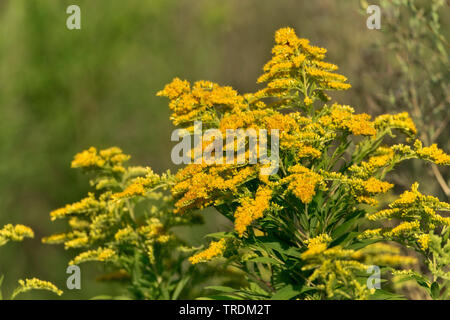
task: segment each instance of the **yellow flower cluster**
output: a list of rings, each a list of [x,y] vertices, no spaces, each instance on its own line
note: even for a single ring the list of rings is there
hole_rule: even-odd
[[[321,171],[322,176],[326,180],[340,182],[344,187],[348,188],[349,194],[360,203],[365,203],[371,205],[376,205],[377,203],[376,199],[371,198],[379,194],[385,193],[393,187],[393,184],[371,177],[369,179],[365,180],[358,177],[349,177],[343,174],[334,172],[329,172]],[[350,172],[354,171],[356,167],[350,167]],[[360,174],[356,175],[359,176]]]
[[[392,148],[388,147],[379,147],[367,161],[362,161],[361,163],[352,165],[349,169],[353,174],[359,178],[366,179],[375,175],[378,171],[380,169],[384,168],[395,161],[394,156],[395,152]]]
[[[45,290],[50,291],[58,295],[59,297],[64,292],[59,289],[53,284],[51,282],[40,280],[36,278],[31,279],[19,280],[18,283],[19,283],[19,287],[14,291],[11,298],[13,299],[19,294],[24,293],[28,291],[35,290]]]
[[[317,281],[316,288],[324,290],[329,298],[334,298],[337,296],[342,296],[346,298],[368,299],[370,295],[374,293],[374,289],[369,290],[366,285],[356,280],[358,274],[366,274],[369,266],[374,265],[395,267],[417,265],[417,258],[401,255],[399,248],[388,244],[380,243],[369,245],[359,250],[354,250],[344,249],[339,246],[328,248],[328,244],[333,240],[328,234],[321,234],[306,241],[308,248],[301,256],[307,263],[301,270],[314,270],[307,279],[312,283]]]
[[[106,210],[106,203],[103,201],[96,200],[93,193],[89,193],[88,197],[81,200],[72,204],[69,204],[62,208],[55,210],[50,213],[51,219],[52,221],[63,218],[74,216],[84,215],[88,215]]]
[[[97,248],[99,249],[86,251],[80,254],[74,258],[74,259],[69,262],[70,265],[76,265],[89,261],[109,261],[113,260],[116,256],[116,252],[114,250],[107,248]]]
[[[246,186],[253,181],[266,185],[276,193],[283,189],[282,195],[289,191],[306,204],[312,202],[318,189],[326,191],[330,181],[338,182],[347,189],[356,202],[374,206],[378,203],[375,197],[390,190],[394,185],[378,178],[400,161],[411,158],[419,157],[419,153],[406,146],[400,145],[379,147],[366,153],[368,158],[357,159],[349,168],[348,173],[335,173],[328,168],[314,167],[313,163],[320,163],[327,159],[331,143],[341,136],[354,135],[365,136],[354,152],[363,152],[365,147],[396,129],[410,136],[416,133],[415,125],[407,113],[380,116],[373,120],[366,114],[356,114],[352,107],[335,103],[330,106],[325,106],[313,116],[299,112],[279,113],[275,107],[297,105],[291,96],[293,89],[303,93],[302,103],[311,105],[316,97],[320,98],[329,83],[334,81],[345,85],[345,77],[335,74],[337,66],[323,61],[326,50],[311,46],[306,39],[299,39],[291,28],[283,28],[276,32],[272,59],[264,67],[265,73],[260,77],[259,82],[268,82],[267,88],[257,93],[241,96],[230,88],[225,89],[207,81],[196,82],[193,87],[186,81],[175,79],[157,94],[170,98],[170,108],[174,111],[172,118],[176,123],[191,125],[194,120],[204,120],[205,114],[214,113],[214,121],[208,123],[225,134],[228,129],[254,129],[279,130],[281,156],[290,160],[284,174],[262,179],[258,174],[259,165],[240,164],[210,165],[205,163],[189,165],[176,174],[171,191],[175,201],[175,213],[182,213],[212,206],[218,207],[227,201],[231,195],[243,204],[233,211],[236,232],[241,236],[254,219],[263,215],[260,211],[253,212],[256,190],[251,197]],[[130,184],[129,189],[115,196],[142,195],[146,189],[141,183]],[[268,96],[282,97],[268,106],[259,100]],[[224,151],[237,150],[237,143],[224,144]],[[301,91],[306,87],[315,89],[307,92]],[[442,161],[442,156],[435,151],[435,155]],[[202,151],[208,145],[202,144]],[[428,152],[422,151],[422,158]]]
[[[120,229],[116,232],[114,236],[115,240],[121,243],[128,242],[135,244],[137,243],[137,235],[135,231],[132,227],[128,225],[129,226],[123,227],[125,228]]]
[[[8,224],[1,229],[0,230],[0,246],[4,245],[5,244],[10,241],[21,241],[25,238],[32,238],[34,237],[34,233],[32,229],[23,225],[19,224],[16,225]]]
[[[362,262],[367,265],[372,265],[385,266],[396,267],[413,266],[418,264],[417,258],[410,256],[405,256],[401,254],[401,250],[398,246],[394,246],[390,244],[378,242],[367,246],[362,249],[355,252],[352,256],[353,258]]]
[[[324,233],[309,239],[304,242],[308,245],[308,249],[310,249],[318,245],[324,244],[326,245],[332,241],[332,238],[327,234]]]
[[[244,233],[252,222],[258,219],[263,217],[264,212],[270,207],[270,201],[272,194],[272,190],[267,187],[261,186],[256,192],[255,199],[245,197],[241,199],[241,206],[237,208],[234,215],[235,219],[235,229],[242,238]]]
[[[202,262],[208,261],[223,254],[226,248],[226,242],[225,238],[215,242],[211,242],[210,246],[205,250],[189,258],[189,260],[192,264],[196,264]]]
[[[41,240],[46,244],[64,244],[64,249],[83,249],[68,263],[74,265],[90,261],[109,263],[108,268],[113,272],[128,276],[120,278],[130,284],[130,292],[140,298],[152,298],[151,294],[159,292],[161,283],[173,283],[173,273],[167,273],[168,266],[180,265],[179,275],[181,278],[181,264],[187,257],[188,253],[177,249],[184,243],[171,231],[172,227],[195,224],[202,221],[194,215],[177,216],[173,214],[173,199],[166,190],[174,184],[173,177],[169,172],[159,175],[154,173],[150,167],[122,167],[122,161],[126,159],[118,148],[114,148],[98,151],[92,148],[81,153],[76,157],[77,165],[90,170],[84,170],[93,176],[89,184],[96,189],[94,193],[89,193],[87,197],[77,202],[51,212],[51,219],[66,219],[70,228],[67,232],[55,234]],[[100,157],[105,163],[93,165],[84,162],[86,166],[81,165],[83,157]],[[159,279],[158,281],[135,284],[131,281],[136,273],[148,279]],[[113,169],[117,164],[123,168],[118,171]],[[115,279],[107,275],[102,279]]]
[[[156,185],[161,181],[161,177],[153,172],[151,168],[147,168],[145,177],[137,177],[131,180],[130,185],[126,189],[121,192],[116,193],[112,195],[112,199],[121,199],[130,198],[136,196],[144,196],[150,189]]]
[[[175,205],[177,213],[181,213],[189,209],[194,208],[199,209],[214,204],[217,199],[222,193],[235,192],[239,186],[248,180],[257,176],[259,169],[258,165],[252,166],[218,165],[190,164],[175,175],[176,184],[171,189],[172,194],[178,199]]]
[[[375,128],[380,131],[386,130],[390,132],[394,129],[399,130],[409,136],[414,136],[417,132],[416,126],[411,118],[407,112],[397,114],[393,115],[387,114],[378,116],[374,121]]]
[[[316,192],[316,188],[323,179],[322,176],[301,165],[296,165],[288,169],[292,174],[286,177],[283,181],[288,183],[288,187],[287,190],[291,191],[294,195],[304,203],[307,204],[311,202]]]
[[[368,193],[373,194],[384,193],[391,189],[393,186],[393,184],[387,182],[381,181],[373,177],[371,177],[367,180],[362,182],[363,187]]]
[[[366,114],[354,114],[354,109],[349,106],[344,105],[340,105],[336,103],[331,106],[328,112],[326,107],[324,108],[328,113],[319,118],[318,122],[322,125],[332,129],[341,129],[346,130],[351,133],[355,135],[361,135],[372,136],[376,134],[377,132],[373,123],[370,116]]]
[[[417,241],[418,241],[419,244],[421,249],[425,251],[426,250],[428,249],[430,240],[430,235],[428,234],[424,234],[419,236]]]
[[[113,147],[108,149],[102,150],[99,153],[96,148],[92,147],[76,155],[75,155],[74,159],[71,164],[72,168],[96,169],[101,168],[107,170],[112,170],[112,172],[123,172],[124,170],[122,164],[129,160],[130,156],[123,154],[122,150],[117,147]]]
[[[418,248],[425,250],[428,248],[429,238],[429,233],[433,231],[439,226],[450,227],[450,217],[445,217],[439,214],[435,211],[450,211],[450,204],[443,202],[432,196],[428,196],[421,194],[418,190],[418,183],[414,183],[411,188],[400,195],[398,199],[389,204],[389,208],[368,215],[368,219],[372,221],[397,218],[402,222],[393,228],[388,228],[372,230],[367,230],[360,235],[360,238],[370,238],[399,239],[412,245],[417,244]]]
[[[302,100],[305,106],[309,106],[313,103],[315,98],[327,99],[324,90],[345,90],[351,87],[347,82],[347,77],[333,72],[339,68],[336,65],[322,61],[325,57],[326,49],[310,45],[309,40],[298,38],[295,32],[292,28],[281,28],[275,34],[275,40],[276,44],[272,50],[273,56],[271,60],[265,65],[263,69],[265,73],[258,79],[258,83],[267,82],[267,87],[254,94],[256,98],[261,98],[271,96],[287,98],[295,97],[300,91],[304,97]]]
[[[421,142],[418,140],[416,140],[414,145],[416,149],[415,151],[418,157],[422,159],[429,160],[437,164],[442,165],[450,165],[450,155],[445,153],[442,149],[438,148],[436,144],[433,144],[429,147],[423,147]]]
[[[195,120],[200,120],[206,123],[214,122],[216,119],[216,109],[223,108],[230,110],[242,109],[245,105],[245,99],[230,87],[223,87],[208,81],[199,81],[195,82],[192,88],[189,82],[175,78],[171,83],[166,85],[165,88],[157,93],[158,96],[164,96],[170,99],[169,107],[173,111],[171,119],[175,125],[186,124],[191,124]]]
[[[302,258],[308,263],[301,269],[304,271],[314,270],[307,279],[311,283],[316,283],[315,287],[320,290],[324,290],[329,298],[334,298],[338,296],[350,299],[368,299],[375,289],[368,289],[366,285],[358,281],[356,275],[360,273],[366,273],[368,266],[358,261],[354,260],[352,256],[355,254],[355,250],[345,250],[339,246],[328,248],[326,243],[322,242],[314,242],[309,245],[307,250],[302,254]]]
[[[149,246],[155,241],[161,243],[166,243],[171,239],[171,235],[166,232],[163,224],[159,219],[155,218],[150,218],[152,219],[147,220],[147,224],[143,226],[138,229],[138,233],[143,236],[147,245]]]

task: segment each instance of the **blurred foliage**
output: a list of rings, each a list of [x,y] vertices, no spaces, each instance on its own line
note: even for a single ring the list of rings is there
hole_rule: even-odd
[[[168,120],[169,111],[163,99],[156,98],[154,94],[176,75],[189,80],[204,79],[230,84],[241,92],[254,91],[257,87],[254,80],[261,72],[260,68],[270,55],[273,31],[288,24],[296,29],[299,35],[329,49],[331,62],[339,64],[355,90],[335,95],[339,100],[374,115],[408,108],[407,102],[388,104],[389,99],[376,97],[375,93],[401,92],[406,71],[395,62],[397,47],[376,45],[378,40],[396,43],[388,26],[401,27],[395,21],[395,12],[382,10],[382,31],[367,30],[365,15],[361,15],[359,1],[233,0],[228,1],[210,0],[154,0],[150,1],[130,0],[125,3],[118,0],[72,1],[2,0],[0,4],[0,177],[0,226],[9,223],[25,223],[36,231],[36,238],[4,248],[0,256],[0,272],[8,270],[3,287],[10,292],[16,285],[16,278],[35,275],[52,281],[64,289],[66,276],[65,269],[55,269],[54,265],[65,266],[70,259],[61,250],[41,244],[40,238],[58,229],[58,225],[49,223],[48,213],[55,208],[80,198],[85,190],[86,179],[70,170],[69,163],[75,153],[91,145],[101,148],[119,144],[126,153],[133,154],[133,164],[150,164],[157,171],[173,166],[170,160],[170,134],[173,128]],[[199,235],[222,229],[228,222],[211,212],[203,231],[181,232],[198,244],[204,240]],[[81,6],[82,29],[70,31],[66,28],[66,9],[71,3]],[[64,298],[88,298],[105,292],[103,286],[85,287],[83,281],[81,291],[67,291]],[[442,34],[448,39],[450,10],[447,4],[436,12],[440,17]],[[413,172],[425,187],[439,189],[435,178],[418,170]],[[405,167],[401,177],[410,185],[410,167]],[[414,39],[415,45],[422,45],[423,34],[419,30]],[[422,90],[422,73],[415,76],[414,84]],[[447,150],[445,138],[448,134],[441,133],[441,147]],[[95,274],[96,270],[83,266],[82,272]],[[38,293],[28,297],[54,297]],[[418,63],[417,71],[425,72]],[[421,100],[425,107],[430,100]],[[432,46],[430,55],[436,59]]]
[[[372,110],[377,112],[390,112],[401,109],[410,112],[420,132],[419,138],[427,145],[436,143],[448,151],[450,144],[448,137],[450,133],[448,124],[450,119],[448,108],[450,101],[450,81],[449,56],[450,50],[449,33],[450,29],[448,24],[450,16],[449,3],[443,0],[383,0],[379,2],[383,11],[382,24],[382,36],[375,41],[372,46],[373,63],[368,65],[370,82],[363,84],[369,90],[365,95],[367,105]],[[426,179],[435,181],[426,186],[429,193],[439,193],[442,198],[450,199],[450,190],[448,186],[448,169],[438,169],[434,164],[426,167],[427,171],[417,162],[405,166],[403,172],[394,180],[403,187],[408,186],[412,181],[413,177],[424,175]],[[363,9],[367,6],[367,1],[361,1]]]

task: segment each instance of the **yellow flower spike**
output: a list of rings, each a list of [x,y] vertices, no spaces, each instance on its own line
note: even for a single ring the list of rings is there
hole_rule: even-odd
[[[138,236],[134,230],[131,226],[127,226],[124,228],[120,229],[115,233],[114,238],[117,242],[122,243],[128,242],[133,244],[137,244],[137,238]]]
[[[417,148],[416,153],[421,159],[429,160],[439,165],[450,165],[450,155],[446,154],[442,149],[438,148],[436,144],[433,144],[429,147],[421,147]]]
[[[34,237],[34,233],[32,229],[23,225],[19,224],[17,225],[7,224],[1,229],[0,230],[0,246],[4,245],[5,244],[10,241],[21,241],[25,238],[32,238]]]
[[[364,114],[354,114],[354,109],[349,106],[335,103],[331,107],[328,114],[324,115],[319,119],[319,123],[332,129],[341,129],[346,130],[355,135],[359,135],[372,136],[376,134],[375,126],[371,119],[370,115]]]
[[[308,106],[312,104],[313,102],[313,100],[311,98],[307,97],[305,97],[304,100],[305,105]]]
[[[366,286],[361,286],[361,284],[355,280],[357,273],[366,272],[369,266],[354,259],[361,259],[362,255],[357,255],[357,252],[353,250],[346,250],[339,246],[327,248],[327,242],[331,240],[328,235],[323,234],[309,240],[308,249],[300,256],[305,260],[306,264],[302,269],[303,271],[310,270],[314,270],[308,278],[308,282],[314,282],[317,289],[326,291],[328,297],[331,298],[337,295],[343,295],[347,298],[366,299],[370,296],[371,292]],[[344,287],[345,290],[339,289]]]
[[[374,120],[375,128],[378,130],[390,130],[395,129],[399,130],[409,136],[414,136],[417,132],[416,126],[411,118],[407,112],[397,114],[393,115],[387,114],[379,116]]]
[[[371,265],[388,266],[395,267],[412,266],[417,265],[418,261],[417,258],[408,256],[401,255],[401,251],[400,248],[386,243],[374,243],[363,248],[359,250],[355,253],[354,258],[362,261],[364,264]]]
[[[368,179],[369,180],[363,182],[363,186],[365,190],[371,194],[374,194],[385,193],[393,187],[394,185],[390,183],[381,181],[373,177],[372,177]]]
[[[197,81],[191,89],[188,82],[175,78],[171,83],[167,85],[163,90],[157,93],[158,96],[164,96],[170,99],[169,107],[173,111],[171,119],[175,125],[184,124],[191,124],[196,120],[204,119],[211,121],[215,119],[215,108],[220,106],[224,107],[228,110],[239,110],[245,108],[247,105],[243,96],[239,95],[235,90],[227,86],[223,86],[207,81]]]
[[[108,149],[102,150],[99,153],[96,148],[90,146],[90,148],[79,153],[75,155],[74,159],[71,164],[71,168],[98,169],[104,169],[108,167],[115,172],[123,172],[124,170],[122,164],[130,159],[130,156],[123,154],[121,149],[117,147],[113,147]]]
[[[138,229],[138,233],[143,236],[147,239],[149,240],[154,238],[157,237],[163,236],[164,231],[164,227],[160,220],[156,218],[152,218],[148,220],[146,225],[142,226]]]
[[[424,251],[428,249],[430,240],[430,235],[428,234],[422,234],[424,235],[420,235],[418,239],[418,242],[422,250],[424,250]]]
[[[46,237],[45,236],[42,240],[43,243],[50,244],[59,244],[64,243],[69,240],[73,239],[73,233],[57,233],[59,234],[54,234],[50,236]]]
[[[307,168],[300,165],[296,165],[288,169],[292,174],[283,179],[284,182],[288,182],[288,190],[290,191],[305,204],[310,203],[316,193],[316,187],[323,181],[323,177]]]
[[[327,234],[323,233],[315,237],[309,239],[304,242],[308,245],[308,248],[320,244],[327,244],[332,241],[332,238]]]
[[[264,186],[260,186],[257,191],[254,199],[245,198],[241,199],[241,205],[236,211],[234,215],[235,219],[234,223],[235,225],[235,229],[238,233],[241,238],[245,232],[252,222],[262,217],[264,213],[270,206],[270,200],[272,196],[272,191],[270,187]]]
[[[205,250],[189,258],[189,260],[192,264],[196,264],[201,262],[205,262],[210,260],[223,254],[226,248],[226,239],[222,239],[216,242],[211,242],[210,246]]]
[[[420,228],[420,223],[417,221],[414,221],[410,222],[404,222],[394,228],[385,235],[390,236],[394,237],[415,232],[416,231]]]
[[[86,235],[81,235],[81,236],[71,240],[67,241],[64,243],[65,249],[74,248],[80,248],[88,246],[89,242],[89,237]]]
[[[77,256],[72,260],[69,263],[69,265],[77,265],[84,262],[93,261],[108,261],[112,260],[116,257],[116,253],[114,250],[107,248],[97,248],[99,249],[86,251],[82,253]]]
[[[93,213],[100,212],[106,209],[106,203],[103,201],[96,200],[94,194],[89,193],[88,197],[81,200],[72,204],[69,204],[62,208],[55,210],[50,213],[51,220],[53,221],[57,219],[79,215],[89,215]]]
[[[11,299],[13,299],[19,294],[27,292],[33,290],[43,290],[50,291],[60,296],[62,295],[63,291],[59,289],[53,284],[51,282],[40,280],[36,278],[20,280],[18,281],[19,285],[20,286],[16,289],[15,289],[11,297]]]
[[[358,238],[363,239],[370,238],[374,239],[397,240],[402,240],[412,246],[414,246],[416,241],[420,249],[424,251],[428,249],[430,239],[429,232],[435,230],[438,226],[445,227],[450,227],[450,218],[439,215],[436,211],[450,211],[450,204],[439,201],[436,197],[422,195],[418,190],[419,186],[417,182],[411,186],[411,190],[407,190],[388,206],[389,208],[368,215],[368,219],[373,221],[378,220],[397,218],[401,223],[395,227],[382,229],[366,230]]]
[[[167,97],[172,100],[177,98],[189,92],[190,92],[190,86],[189,82],[185,80],[183,81],[178,78],[175,78],[171,83],[166,85],[165,88],[157,93],[157,96],[163,96]]]
[[[275,40],[276,44],[272,50],[273,57],[263,68],[265,73],[259,77],[258,82],[268,82],[267,87],[254,95],[260,98],[269,96],[282,97],[289,96],[291,93],[296,91],[306,95],[304,102],[306,106],[312,105],[313,99],[318,97],[322,99],[327,98],[322,90],[345,90],[351,87],[347,82],[347,78],[339,74],[333,73],[339,68],[333,64],[321,61],[325,58],[326,49],[310,45],[308,39],[299,39],[292,28],[282,28],[275,32]],[[305,93],[307,86],[316,88],[308,94]]]
[[[76,154],[74,159],[71,164],[71,167],[74,168],[91,167],[95,166],[102,167],[105,163],[105,161],[99,156],[98,156],[96,148],[92,147],[87,150],[83,151],[80,153]]]

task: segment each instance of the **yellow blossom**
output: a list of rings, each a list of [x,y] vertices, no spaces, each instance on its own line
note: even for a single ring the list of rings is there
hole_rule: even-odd
[[[107,248],[99,248],[95,250],[90,250],[82,253],[77,256],[72,260],[68,263],[71,265],[76,265],[84,262],[91,261],[106,261],[111,260],[116,256],[116,252],[114,250]]]
[[[255,199],[245,198],[241,200],[241,205],[236,211],[234,215],[235,219],[235,229],[238,233],[240,237],[243,235],[247,228],[253,221],[258,219],[262,217],[265,210],[269,208],[272,191],[270,188],[261,186],[256,193]]]
[[[226,239],[222,239],[216,242],[211,242],[210,247],[205,250],[189,258],[189,260],[192,264],[196,264],[202,262],[208,261],[214,258],[223,254],[226,248]]]
[[[288,182],[288,189],[298,198],[304,203],[306,204],[311,202],[316,192],[316,188],[319,183],[323,180],[323,177],[307,168],[300,165],[297,165],[290,168],[289,170],[292,174],[286,177],[284,181]]]
[[[4,245],[5,244],[10,241],[21,241],[25,238],[32,238],[34,237],[34,233],[32,229],[23,225],[19,224],[16,225],[8,224],[1,229],[0,230],[0,246]]]
[[[59,297],[64,292],[59,289],[53,284],[51,282],[40,280],[36,278],[31,279],[19,280],[19,286],[13,293],[11,298],[13,299],[19,294],[32,290],[45,290],[50,291],[58,295]]]

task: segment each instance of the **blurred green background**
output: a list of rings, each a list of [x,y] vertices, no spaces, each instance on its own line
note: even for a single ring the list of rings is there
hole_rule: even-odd
[[[428,48],[431,56],[439,53],[408,19],[403,22],[404,31],[396,24],[397,15],[387,7],[401,1],[371,1],[382,6],[382,30],[369,30],[366,26],[367,15],[362,9],[365,1],[349,0],[344,1],[326,0],[307,1],[285,0],[127,0],[66,1],[60,0],[0,0],[0,226],[9,223],[24,223],[35,230],[35,239],[0,247],[0,274],[5,274],[4,292],[7,297],[20,278],[35,276],[52,282],[65,290],[66,266],[72,255],[59,247],[40,244],[40,238],[62,229],[57,223],[51,223],[48,214],[52,210],[82,197],[88,190],[87,178],[77,171],[69,169],[74,154],[90,146],[102,148],[116,145],[132,156],[131,164],[151,166],[157,172],[175,168],[170,159],[172,127],[166,100],[154,95],[175,76],[193,81],[205,79],[234,87],[243,93],[257,90],[256,80],[264,63],[269,59],[275,30],[286,25],[295,28],[298,35],[328,49],[328,60],[340,66],[340,72],[348,77],[353,88],[346,92],[332,95],[341,102],[354,106],[357,111],[377,115],[383,112],[398,112],[409,109],[408,97],[402,99],[402,84],[421,85],[423,74],[412,80],[409,75],[414,66],[419,71],[421,61],[411,60],[411,65],[400,65],[398,56],[417,46]],[[436,193],[443,201],[448,199],[428,166],[404,165],[396,179],[406,188],[415,180],[423,183],[424,191]],[[84,299],[118,289],[90,281],[98,272],[96,265],[82,266],[82,290],[67,290],[63,298]],[[448,72],[442,59],[436,62],[435,69],[443,74],[431,83],[437,93],[421,105],[433,115],[433,102],[444,104],[444,111],[436,115],[441,120],[448,116]],[[218,230],[226,223],[210,212],[205,226],[189,235],[193,244],[202,243],[202,234]],[[81,7],[81,30],[67,30],[66,25],[66,7],[75,3]],[[448,3],[437,10],[442,32],[448,40],[450,16]],[[414,39],[412,46],[396,47],[396,33],[410,30],[405,39]],[[448,152],[448,125],[435,140]],[[44,292],[33,292],[24,298],[56,298]],[[433,1],[414,1],[428,10]],[[448,171],[441,170],[441,175],[448,184]],[[434,98],[442,93],[439,102]]]

